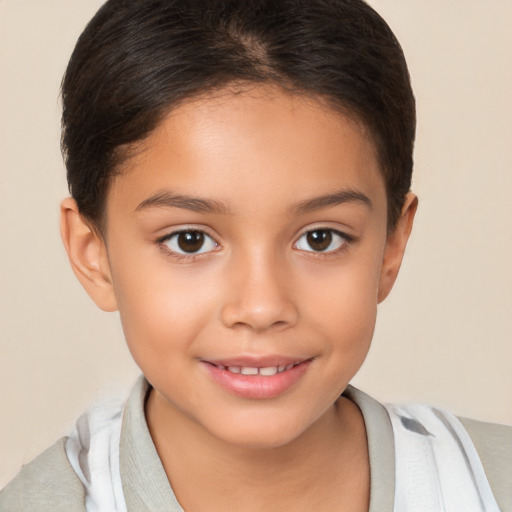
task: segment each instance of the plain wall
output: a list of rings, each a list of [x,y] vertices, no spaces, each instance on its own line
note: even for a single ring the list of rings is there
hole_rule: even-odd
[[[395,290],[380,308],[377,329],[370,356],[353,383],[382,401],[427,401],[457,414],[512,424],[512,2],[504,0],[374,0],[369,2],[382,14],[399,37],[408,60],[418,105],[418,127],[414,189],[421,199],[415,227]],[[58,230],[58,204],[67,193],[59,146],[59,84],[73,46],[84,25],[102,3],[97,0],[0,0],[0,475],[0,488],[18,471],[19,467],[71,429],[74,420],[102,390],[125,392],[139,373],[126,350],[117,315],[100,312],[87,296],[70,270]]]

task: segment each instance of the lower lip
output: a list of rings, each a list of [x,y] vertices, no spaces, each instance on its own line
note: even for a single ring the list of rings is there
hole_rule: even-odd
[[[228,391],[237,396],[250,399],[267,399],[276,397],[284,393],[297,383],[305,373],[309,367],[311,360],[307,360],[289,369],[271,376],[266,376],[254,375],[248,376],[240,374],[236,374],[220,368],[209,363],[203,362],[203,364],[215,382]]]

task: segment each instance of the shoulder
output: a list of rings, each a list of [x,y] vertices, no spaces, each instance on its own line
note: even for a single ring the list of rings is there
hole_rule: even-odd
[[[512,427],[504,425],[483,422],[460,417],[458,418],[470,436],[482,463],[487,477],[500,508],[505,511],[512,511]]]
[[[65,445],[66,437],[58,441],[30,463],[24,466],[20,472],[0,493],[0,510],[12,512],[50,512],[74,512],[85,511],[85,502],[83,486],[70,465],[65,452]]]

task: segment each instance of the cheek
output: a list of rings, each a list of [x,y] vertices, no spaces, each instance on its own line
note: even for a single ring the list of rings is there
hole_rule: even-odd
[[[335,356],[336,364],[342,364],[356,370],[363,361],[369,348],[374,330],[377,312],[377,297],[380,263],[373,250],[365,253],[361,252],[345,266],[341,266],[334,271],[318,273],[315,277],[310,275],[309,286],[304,282],[301,288],[310,290],[307,294],[307,312],[312,331],[320,333],[322,337],[330,341],[330,355]]]
[[[325,304],[321,310],[317,307],[314,329],[330,341],[327,353],[333,364],[343,369],[342,373],[349,372],[351,378],[363,362],[369,349],[374,332],[377,310],[375,298],[353,293],[336,297],[331,297],[331,301]]]
[[[216,288],[212,282],[199,272],[193,273],[187,269],[175,269],[165,261],[154,262],[144,266],[144,272],[129,272],[119,266],[115,279],[115,287],[122,324],[128,346],[135,360],[140,364],[141,360],[159,360],[176,352],[187,353],[194,340],[214,313]]]

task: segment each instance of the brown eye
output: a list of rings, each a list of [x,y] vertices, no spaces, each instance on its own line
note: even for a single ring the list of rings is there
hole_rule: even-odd
[[[208,252],[213,250],[217,247],[217,243],[212,238],[202,231],[194,230],[184,231],[175,232],[162,241],[165,246],[173,252],[184,255],[185,254],[193,255]]]
[[[330,245],[332,241],[332,235],[331,231],[325,230],[316,230],[308,232],[307,237],[307,242],[310,247],[315,251],[321,252],[326,250]]]
[[[197,231],[192,231],[188,232],[182,232],[178,234],[177,239],[178,246],[185,252],[192,253],[199,251],[202,247],[204,243],[204,233]]]
[[[313,229],[303,234],[295,244],[295,248],[303,251],[312,252],[333,252],[350,242],[350,237],[334,229]]]

